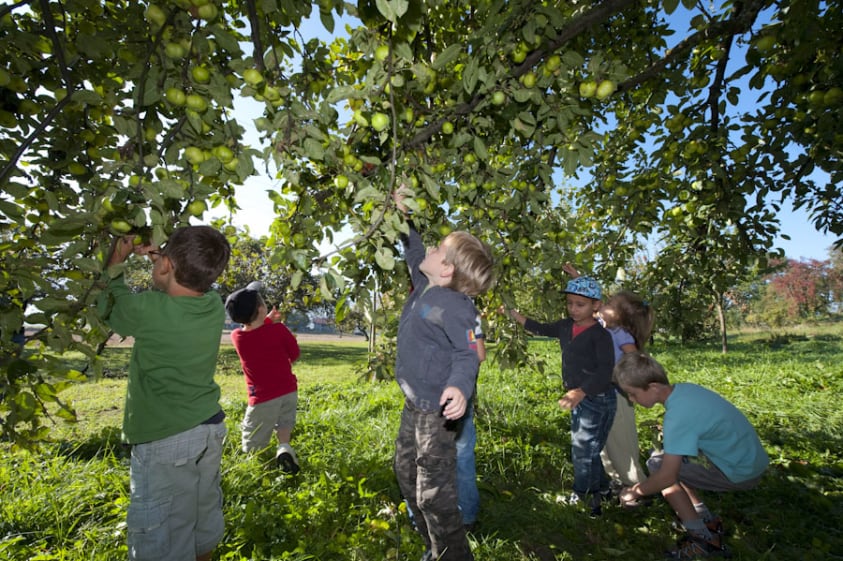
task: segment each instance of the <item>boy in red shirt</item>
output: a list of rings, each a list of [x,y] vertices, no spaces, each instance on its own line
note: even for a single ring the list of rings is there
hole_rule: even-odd
[[[243,325],[231,332],[231,339],[240,359],[248,392],[248,405],[241,427],[243,452],[259,450],[268,446],[274,428],[279,443],[276,454],[276,463],[287,473],[295,474],[300,470],[298,459],[290,443],[292,431],[295,424],[297,403],[297,379],[292,370],[292,364],[301,354],[296,338],[281,321],[279,312],[274,308],[269,313],[260,292],[260,282],[252,282],[247,287],[233,292],[226,301],[225,306],[231,320]]]

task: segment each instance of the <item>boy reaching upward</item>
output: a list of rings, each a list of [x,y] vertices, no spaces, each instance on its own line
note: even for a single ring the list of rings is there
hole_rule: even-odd
[[[452,232],[439,245],[426,251],[418,233],[412,227],[405,241],[405,257],[411,273],[413,291],[405,304],[400,318],[397,341],[396,379],[405,396],[394,461],[394,468],[400,489],[414,515],[415,526],[428,548],[424,558],[445,561],[473,561],[458,505],[456,463],[456,425],[451,422],[462,418],[474,390],[479,364],[475,335],[477,311],[471,298],[485,292],[493,282],[493,260],[489,247],[467,232]],[[398,209],[404,211],[401,193],[395,195]]]
[[[190,559],[209,561],[224,532],[220,467],[223,441],[227,431],[219,402],[220,389],[213,379],[225,316],[221,296],[210,288],[229,263],[230,246],[224,235],[209,226],[191,226],[176,229],[162,249],[146,245],[134,246],[131,236],[118,238],[106,263],[108,267],[122,263],[133,253],[147,255],[152,261],[152,281],[157,290],[134,293],[125,283],[122,273],[108,280],[98,302],[100,314],[117,334],[134,337],[125,404],[122,437],[131,448],[130,501],[127,517],[129,559],[133,561],[184,561]]]

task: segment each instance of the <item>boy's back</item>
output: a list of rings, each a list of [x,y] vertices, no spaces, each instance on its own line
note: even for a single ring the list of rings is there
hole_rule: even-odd
[[[154,290],[133,295],[123,282],[115,278],[107,288],[115,301],[108,321],[117,334],[134,337],[124,415],[123,438],[129,444],[157,440],[200,424],[219,411],[220,387],[213,381],[225,315],[221,297],[215,291],[196,297],[173,297]]]

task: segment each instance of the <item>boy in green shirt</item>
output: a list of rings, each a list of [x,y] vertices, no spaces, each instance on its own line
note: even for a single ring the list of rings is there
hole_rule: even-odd
[[[165,247],[135,246],[130,236],[117,239],[107,263],[108,267],[122,263],[134,252],[152,259],[152,281],[158,290],[135,293],[126,285],[122,273],[109,280],[99,299],[99,313],[117,334],[134,337],[124,413],[123,440],[132,445],[130,479],[131,500],[127,517],[129,556],[130,560],[209,560],[224,531],[220,477],[222,445],[226,432],[224,414],[219,405],[220,387],[213,381],[225,313],[221,297],[210,288],[228,264],[231,246],[222,234],[209,226],[192,226],[175,229]]]

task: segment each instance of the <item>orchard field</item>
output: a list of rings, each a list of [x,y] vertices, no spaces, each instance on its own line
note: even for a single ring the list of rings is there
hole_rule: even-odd
[[[363,342],[302,340],[303,354],[295,369],[300,381],[299,414],[294,440],[304,468],[298,476],[286,476],[271,467],[266,457],[246,457],[238,450],[239,424],[246,403],[237,356],[231,346],[222,347],[217,374],[230,435],[223,458],[226,534],[215,558],[222,560],[417,560],[422,554],[421,542],[410,529],[391,469],[391,455],[402,399],[394,382],[361,382],[367,355]],[[771,465],[759,489],[737,495],[705,495],[706,503],[723,517],[734,560],[840,559],[843,535],[837,522],[843,518],[843,416],[839,402],[843,384],[843,336],[839,329],[777,337],[745,334],[733,339],[727,356],[712,345],[676,346],[657,341],[651,350],[675,381],[692,381],[714,388],[738,405],[754,423],[770,455]],[[659,558],[678,536],[670,529],[671,512],[663,501],[633,512],[610,506],[598,520],[559,501],[571,487],[567,414],[555,405],[560,389],[558,348],[553,341],[531,340],[528,352],[548,363],[544,375],[531,368],[500,370],[494,358],[495,345],[481,371],[478,408],[478,477],[483,502],[479,527],[470,538],[476,558],[487,561],[611,559],[646,560]],[[61,395],[77,408],[79,423],[55,422],[51,440],[37,454],[13,450],[3,443],[0,455],[0,558],[11,560],[113,560],[125,557],[125,521],[128,498],[128,459],[119,441],[128,347],[107,349],[106,378],[76,385]],[[660,409],[637,409],[642,454],[658,444]]]

